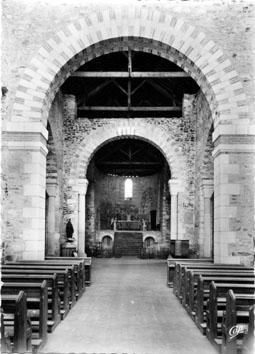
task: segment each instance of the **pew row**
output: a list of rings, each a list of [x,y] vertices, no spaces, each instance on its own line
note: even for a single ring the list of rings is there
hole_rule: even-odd
[[[21,353],[26,352],[31,350],[32,331],[27,316],[27,299],[26,295],[23,291],[19,291],[16,295],[4,294],[1,295],[1,307],[2,311],[1,316],[1,348],[3,352],[12,352]]]
[[[68,270],[60,268],[61,269],[55,269],[57,268],[52,269],[48,268],[44,269],[32,268],[31,267],[27,268],[21,265],[13,266],[10,267],[6,265],[2,265],[2,275],[17,274],[22,274],[26,276],[30,274],[33,275],[52,275],[57,274],[57,284],[58,294],[60,298],[60,309],[61,319],[65,318],[68,313],[70,309],[69,302],[71,295],[69,294],[69,290],[71,285],[70,283],[70,279],[68,276]]]
[[[65,267],[69,270],[70,276],[71,278],[73,275],[73,290],[72,301],[74,301],[74,297],[75,295],[75,300],[78,300],[81,296],[85,290],[85,270],[83,262],[79,260],[69,261],[62,261],[60,262],[52,260],[27,260],[29,261],[21,260],[23,261],[13,262],[8,262],[5,264],[10,265],[17,264],[22,265],[20,264],[29,265],[33,267],[35,266],[64,267]]]
[[[206,312],[208,309],[209,289],[212,281],[219,283],[238,284],[242,285],[245,284],[249,284],[254,285],[254,275],[247,273],[242,274],[238,273],[232,273],[229,277],[224,274],[217,274],[213,276],[210,274],[203,274],[205,273],[199,275],[197,290],[197,295],[194,301],[193,306],[193,311],[195,322],[198,327],[204,335],[206,330],[207,325],[206,318]]]
[[[185,287],[185,280],[187,276],[186,273],[190,270],[194,270],[192,271],[199,270],[197,271],[206,270],[219,270],[221,269],[227,272],[230,271],[242,270],[253,271],[252,267],[248,268],[241,265],[229,265],[221,264],[223,265],[217,264],[194,264],[188,264],[176,263],[176,268],[173,288],[176,295],[179,299],[181,301],[182,301],[183,295],[183,291]]]
[[[210,342],[220,351],[222,343],[222,324],[224,311],[226,311],[226,303],[227,293],[230,289],[236,294],[241,294],[245,295],[249,294],[254,295],[255,285],[253,284],[241,284],[219,283],[215,283],[213,280],[210,284],[210,290],[209,294],[208,305],[206,313],[207,324],[206,331],[206,335]]]
[[[188,258],[183,259],[169,258],[167,260],[167,286],[169,287],[173,287],[174,276],[175,272],[176,263],[178,262],[187,263],[191,263],[195,264],[196,263],[213,263],[213,260],[208,258],[192,259],[186,259]]]
[[[249,311],[252,306],[254,306],[254,301],[255,297],[254,294],[235,294],[233,290],[229,290],[227,294],[226,301],[226,311],[223,315],[222,328],[222,345],[221,350],[222,354],[236,354],[242,351],[244,344],[245,335],[251,334],[251,328],[249,329],[251,319],[252,319]],[[250,339],[252,340],[252,336]]]
[[[208,290],[209,288],[209,282],[214,280],[215,277],[226,278],[254,278],[254,272],[250,270],[240,269],[234,269],[236,270],[230,269],[205,269],[197,270],[189,269],[185,274],[184,283],[184,287],[182,290],[182,303],[183,305],[191,315],[194,315],[195,307],[197,300],[198,289],[198,285],[199,277],[203,275],[203,279],[208,278],[208,281],[204,284],[208,284]]]
[[[26,305],[27,317],[31,323],[32,333],[32,346],[38,349],[42,345],[44,344],[47,337],[47,322],[48,304],[47,287],[47,283],[44,279],[41,283],[3,283],[1,291],[2,295],[10,296],[19,294],[20,291],[24,291],[26,295]],[[23,326],[25,323],[23,320]]]
[[[45,279],[47,283],[48,297],[48,317],[47,324],[48,332],[52,332],[60,321],[60,299],[58,291],[57,282],[57,274],[25,274],[24,278],[24,274],[8,273],[2,273],[2,281],[9,283],[21,283],[25,282],[30,283],[41,282]]]
[[[90,286],[91,284],[91,273],[92,261],[91,257],[62,257],[52,256],[48,256],[44,259],[48,260],[61,261],[71,261],[78,260],[84,262],[85,272],[85,280],[86,286]]]

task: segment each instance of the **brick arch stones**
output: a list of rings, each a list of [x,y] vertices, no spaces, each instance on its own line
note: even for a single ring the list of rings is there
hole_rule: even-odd
[[[178,18],[167,13],[164,8],[156,9],[149,6],[136,5],[132,7],[121,6],[116,8],[110,7],[94,10],[59,31],[43,45],[25,70],[17,90],[13,110],[12,121],[41,121],[46,125],[49,110],[56,93],[61,85],[75,69],[95,56],[96,48],[100,54],[105,54],[100,43],[111,39],[132,37],[143,38],[146,46],[146,41],[150,42],[151,51],[172,60],[179,65],[194,78],[201,88],[210,106],[215,127],[221,121],[229,122],[239,118],[246,117],[247,113],[244,106],[245,96],[242,85],[237,73],[233,68],[230,61],[212,40],[208,39],[204,33],[200,32],[193,26],[187,24],[182,18]],[[159,44],[155,50],[155,43]]]
[[[185,185],[185,174],[183,174],[186,162],[180,147],[175,143],[173,137],[169,136],[169,133],[164,132],[161,128],[153,126],[153,129],[148,129],[148,124],[142,123],[139,119],[119,119],[105,126],[97,128],[97,130],[86,136],[84,138],[77,149],[74,155],[78,157],[73,161],[70,173],[70,178],[69,185],[73,187],[79,178],[85,178],[88,166],[90,161],[97,150],[110,141],[128,137],[140,139],[147,141],[159,149],[166,159],[168,163],[171,173],[171,178],[179,180],[183,182],[183,188]]]

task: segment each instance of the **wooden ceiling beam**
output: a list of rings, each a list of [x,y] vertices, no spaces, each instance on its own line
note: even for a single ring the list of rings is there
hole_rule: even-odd
[[[130,166],[134,165],[141,166],[153,166],[162,165],[162,163],[160,162],[153,162],[135,161],[106,161],[98,163],[98,165],[103,166],[105,165],[106,166],[118,165],[123,166],[127,165]]]
[[[71,75],[72,77],[89,78],[126,78],[130,77],[135,78],[186,78],[190,76],[186,73],[182,71],[176,72],[178,71],[169,72],[161,71],[157,72],[139,71],[77,71]]]
[[[77,108],[80,111],[130,111],[139,112],[143,111],[147,112],[154,111],[181,111],[183,107],[177,106],[138,106],[129,107],[127,106],[82,106]]]

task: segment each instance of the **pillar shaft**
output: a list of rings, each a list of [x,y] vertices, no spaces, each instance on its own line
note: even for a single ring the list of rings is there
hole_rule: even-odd
[[[175,240],[178,239],[178,199],[177,195],[171,195],[171,234],[171,240]]]
[[[59,237],[56,234],[56,227],[55,223],[56,217],[55,203],[56,201],[57,183],[53,181],[54,182],[47,182],[46,184],[46,188],[48,196],[48,202],[47,223],[47,245],[46,254],[50,256],[52,256],[58,254],[59,249],[59,245],[58,240],[55,239]]]
[[[213,192],[214,188],[213,184],[213,180],[209,179],[207,180],[203,180],[202,183],[202,187],[201,185],[203,196],[203,217],[204,221],[203,236],[203,255],[206,257],[211,257],[212,255],[212,246],[213,248],[212,241],[212,216],[211,203],[211,199]]]
[[[78,252],[79,256],[80,256],[84,255],[85,251],[85,194],[79,194],[78,199],[79,199],[79,203],[78,222]]]
[[[77,188],[78,194],[78,255],[81,256],[85,256],[85,238],[86,222],[85,218],[86,214],[86,195],[88,184],[88,180],[86,179],[81,179],[83,180],[79,180],[78,189]]]
[[[170,235],[171,240],[177,240],[178,238],[178,194],[180,189],[180,185],[179,181],[175,180],[169,180],[169,187],[171,198],[171,221],[170,225],[171,225]]]

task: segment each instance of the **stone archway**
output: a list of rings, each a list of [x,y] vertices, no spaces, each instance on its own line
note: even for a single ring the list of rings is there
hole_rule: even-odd
[[[172,179],[179,179],[183,184],[183,188],[185,185],[185,176],[183,172],[185,164],[185,159],[182,153],[181,147],[174,141],[173,136],[172,137],[161,128],[153,126],[153,129],[148,129],[148,124],[143,123],[139,118],[130,120],[124,119],[119,119],[102,127],[100,127],[96,130],[85,136],[77,148],[74,155],[75,157],[72,163],[70,174],[70,180],[69,185],[74,186],[77,182],[79,178],[85,178],[88,165],[96,151],[103,145],[112,140],[128,137],[141,139],[147,141],[158,148],[162,153],[168,163],[171,173]]]
[[[218,142],[214,152],[215,173],[218,177],[215,194],[217,206],[226,202],[220,196],[220,192],[225,187],[228,170],[225,151],[232,153],[232,141],[229,136],[238,134],[242,121],[247,125],[241,131],[243,135],[248,133],[246,98],[241,81],[231,62],[217,45],[204,34],[191,25],[187,24],[183,18],[172,15],[162,7],[158,8],[137,4],[132,7],[122,6],[114,8],[110,6],[89,11],[83,18],[78,19],[58,32],[44,44],[25,69],[17,88],[12,111],[12,119],[7,125],[6,139],[9,143],[8,148],[14,150],[18,147],[23,150],[24,157],[29,149],[31,160],[38,162],[38,170],[33,169],[31,176],[33,183],[24,181],[24,196],[28,206],[23,207],[22,217],[29,219],[29,223],[24,224],[42,225],[45,216],[42,208],[35,204],[36,197],[43,201],[45,197],[44,184],[44,175],[46,148],[47,132],[45,128],[51,104],[61,85],[73,71],[96,55],[105,54],[101,49],[101,44],[119,39],[132,38],[140,38],[147,50],[174,61],[193,77],[200,86],[209,104],[215,129],[213,140]],[[218,263],[225,260],[239,262],[241,258],[237,255],[235,260],[231,255],[238,254],[236,250],[232,253],[227,250],[226,243],[221,248],[221,237],[223,233],[228,235],[229,229],[224,229],[225,221],[236,217],[238,211],[233,211],[230,204],[224,205],[224,209],[220,215],[216,215],[218,225],[222,225],[216,231]],[[44,228],[35,226],[32,230],[23,229],[21,233],[25,235],[36,235],[40,251],[35,257],[39,258],[43,257]],[[237,182],[235,186],[229,186],[227,194],[239,194],[241,182]],[[233,230],[229,241],[232,245],[239,230]],[[240,151],[249,150],[249,142],[247,138]],[[28,251],[22,251],[24,257],[28,258],[32,256]],[[32,138],[30,144],[25,143],[28,135]],[[221,168],[225,164],[225,171]],[[15,139],[15,144],[10,143]]]
[[[183,19],[173,16],[161,9],[152,9],[151,7],[137,5],[133,7],[127,7],[98,9],[87,13],[86,17],[77,20],[57,33],[44,44],[26,69],[17,90],[13,111],[13,120],[46,121],[51,103],[59,87],[76,68],[90,59],[91,54],[95,55],[95,49],[100,48],[99,52],[104,54],[104,50],[99,47],[101,42],[115,38],[135,37],[143,38],[151,43],[158,42],[162,48],[157,50],[157,54],[163,53],[165,44],[168,58],[173,60],[194,78],[200,86],[210,105],[215,125],[220,121],[230,121],[244,117],[246,110],[244,106],[245,96],[242,85],[237,73],[233,68],[229,59],[227,59],[217,45],[194,27],[187,24]],[[85,54],[80,55],[85,49],[89,49]]]
[[[70,171],[70,176],[67,188],[69,192],[67,208],[74,221],[77,232],[79,251],[82,255],[82,248],[85,242],[85,228],[80,229],[79,225],[86,225],[85,214],[80,212],[86,203],[86,194],[89,181],[86,178],[88,166],[95,153],[104,145],[111,141],[126,138],[140,139],[148,142],[156,147],[164,156],[171,172],[171,182],[178,184],[178,193],[184,193],[188,188],[187,176],[183,173],[187,168],[187,162],[181,148],[174,139],[173,133],[170,134],[159,127],[153,126],[150,130],[148,124],[138,118],[136,119],[117,119],[93,131],[89,134],[85,134],[83,138],[72,155],[74,156]],[[179,209],[179,217],[183,216],[186,212],[185,208]],[[82,205],[80,204],[82,200]]]

